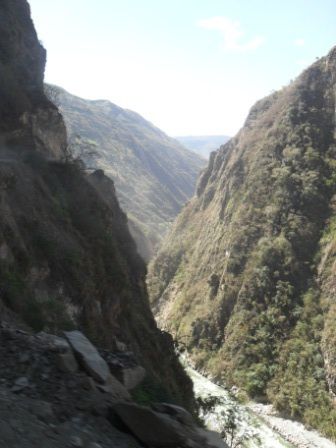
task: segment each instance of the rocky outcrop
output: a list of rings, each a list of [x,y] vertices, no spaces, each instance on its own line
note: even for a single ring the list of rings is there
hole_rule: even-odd
[[[29,13],[29,6],[25,0],[3,0],[0,6],[1,29],[0,50],[1,79],[0,102],[0,298],[1,316],[13,315],[36,331],[58,332],[80,328],[92,339],[107,349],[114,348],[119,340],[125,344],[147,371],[150,382],[189,407],[193,406],[192,387],[177,360],[171,339],[158,330],[149,307],[145,282],[146,267],[139,255],[127,228],[127,220],[118,203],[112,181],[101,171],[95,172],[89,176],[83,172],[82,166],[68,159],[65,127],[59,112],[44,95],[43,82],[45,51],[38,41]],[[59,360],[65,368],[76,369],[73,360],[64,358]]]
[[[95,347],[91,344],[89,340],[79,331],[72,331],[70,332],[66,332],[64,333],[67,340],[73,350],[79,361],[83,366],[86,371],[97,381],[103,384],[107,382],[110,375],[109,368],[107,364],[99,354]]]
[[[66,156],[66,132],[62,118],[57,109],[45,96],[43,92],[43,83],[46,52],[39,42],[30,17],[30,12],[28,3],[17,0],[4,0],[0,6],[0,15],[1,19],[0,32],[0,117],[1,147],[0,158],[9,156],[3,153],[8,143],[10,151],[14,148],[16,152],[24,154],[32,149],[44,153],[48,158],[61,159]]]
[[[103,169],[107,175],[114,180],[117,195],[122,207],[127,213],[130,220],[130,229],[142,257],[148,262],[179,211],[185,203],[194,193],[197,176],[206,163],[202,158],[188,150],[133,111],[123,109],[105,100],[90,101],[79,98],[56,86],[46,86],[46,92],[49,97],[59,108],[65,119],[73,154],[83,160],[88,169]]]
[[[1,434],[0,447],[13,448],[44,446],[59,448],[69,447],[102,448],[114,446],[119,448],[156,447],[190,447],[197,448],[216,447],[225,448],[219,437],[197,427],[191,415],[184,409],[170,404],[158,403],[151,408],[137,405],[126,390],[111,373],[108,366],[108,360],[115,357],[123,364],[125,358],[121,352],[108,352],[104,350],[101,356],[96,348],[81,332],[66,332],[66,338],[43,332],[36,334],[18,328],[14,325],[3,321],[0,327],[0,356],[5,362],[0,363],[0,428]],[[79,363],[76,370],[64,368],[59,361],[64,355],[78,357]]]
[[[329,392],[333,392],[335,381],[335,245],[335,156],[336,152],[335,127],[336,79],[335,48],[328,55],[317,61],[288,86],[260,101],[252,108],[242,130],[210,157],[209,164],[199,179],[196,197],[182,211],[149,270],[149,284],[153,308],[162,328],[172,331],[188,349],[198,368],[208,370],[217,380],[239,385],[256,398],[270,400],[285,414],[319,427],[334,438],[335,412]]]
[[[206,431],[197,427],[190,415],[184,409],[164,404],[158,405],[152,409],[130,403],[119,403],[111,407],[110,419],[114,420],[114,415],[117,415],[135,437],[147,446],[155,448],[173,448],[177,447],[186,448],[227,448],[227,445],[222,441],[217,433]]]

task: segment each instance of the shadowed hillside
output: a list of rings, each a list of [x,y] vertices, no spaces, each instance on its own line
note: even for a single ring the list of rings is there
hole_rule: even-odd
[[[146,260],[151,257],[157,245],[166,233],[170,225],[186,201],[193,195],[198,174],[205,165],[205,161],[186,149],[175,140],[169,137],[135,112],[123,109],[105,100],[89,101],[72,95],[57,86],[46,86],[46,91],[50,99],[58,106],[64,117],[70,139],[72,152],[83,160],[88,168],[101,169],[114,180],[118,197],[123,208],[127,213],[130,220],[130,229],[137,243],[139,251]]]
[[[46,53],[38,41],[30,15],[29,4],[24,0],[3,0],[0,4],[1,29],[0,42],[0,289],[0,320],[13,316],[34,330],[58,333],[65,329],[81,328],[93,341],[108,349],[115,348],[117,341],[122,341],[133,351],[139,363],[145,366],[152,382],[188,406],[192,403],[192,387],[175,355],[171,338],[158,330],[150,310],[145,282],[146,267],[136,250],[135,244],[128,230],[126,217],[119,206],[112,181],[99,170],[87,176],[78,164],[70,162],[63,120],[57,109],[44,95],[43,80]]]

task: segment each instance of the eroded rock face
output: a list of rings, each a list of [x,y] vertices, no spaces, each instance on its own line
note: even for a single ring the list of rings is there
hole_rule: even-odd
[[[80,327],[107,348],[113,347],[116,338],[124,341],[150,375],[173,395],[192,408],[193,400],[191,383],[179,365],[172,344],[157,328],[149,307],[145,281],[146,269],[127,228],[127,218],[120,208],[112,181],[99,172],[89,177],[81,171],[81,167],[67,160],[65,127],[61,115],[45,96],[43,90],[45,52],[38,41],[30,16],[28,3],[24,0],[3,0],[0,4],[0,236],[0,305],[5,309],[9,309],[37,331],[45,330],[51,333]],[[162,363],[157,362],[163,352],[165,356]]]
[[[51,158],[60,159],[66,155],[66,132],[62,118],[57,109],[45,96],[43,90],[43,81],[46,58],[46,51],[39,42],[30,15],[29,3],[18,0],[2,0],[0,7],[0,128],[2,132],[2,145],[14,146],[17,151],[25,153],[32,149],[39,151]]]

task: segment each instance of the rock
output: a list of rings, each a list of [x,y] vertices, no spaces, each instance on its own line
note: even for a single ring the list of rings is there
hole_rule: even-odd
[[[37,340],[38,339],[47,345],[48,345],[50,351],[53,351],[57,353],[66,353],[71,351],[69,344],[64,338],[59,337],[55,335],[50,334],[43,332],[41,332],[36,335]]]
[[[131,390],[133,389],[141,383],[144,379],[146,375],[146,371],[143,367],[138,365],[138,366],[130,368],[125,368],[121,370],[122,383],[126,388],[127,390]]]
[[[109,367],[102,357],[99,354],[97,350],[85,336],[79,331],[72,331],[70,332],[64,332],[66,338],[75,353],[79,362],[89,375],[93,377],[97,381],[100,383],[106,383],[110,375]]]
[[[0,246],[0,260],[9,262],[13,262],[14,260],[13,254],[12,253],[9,247],[6,243],[2,243]]]
[[[27,377],[21,377],[16,380],[14,385],[11,390],[13,391],[11,392],[19,392],[23,390],[24,389],[29,386],[29,381]]]
[[[30,354],[28,353],[24,353],[20,355],[19,360],[20,363],[25,364],[29,362],[31,358]]]
[[[115,341],[115,342],[117,350],[121,352],[126,352],[127,350],[127,345],[124,343],[118,340]]]
[[[61,353],[57,354],[57,364],[61,371],[70,373],[74,373],[78,371],[78,364],[72,352],[69,352],[65,353]]]
[[[85,377],[81,379],[80,384],[83,389],[87,391],[95,392],[97,391],[97,387],[95,382],[94,381],[91,377],[85,376]]]
[[[31,404],[30,406],[30,410],[33,415],[37,416],[39,420],[44,421],[42,422],[50,423],[54,422],[56,418],[51,405],[50,403],[43,401],[34,400]]]
[[[219,434],[213,431],[206,430],[199,428],[198,427],[197,431],[202,438],[203,436],[206,442],[206,446],[210,448],[229,448],[227,444],[222,440]]]
[[[119,403],[113,407],[113,409],[132,434],[138,438],[143,443],[147,446],[156,447],[167,447],[175,448],[183,443],[184,438],[178,430],[178,429],[172,427],[171,419],[163,414],[157,413],[148,408],[133,404]]]
[[[192,427],[196,425],[190,413],[183,408],[179,406],[167,403],[154,403],[156,404],[152,405],[153,410],[157,411],[158,412],[167,414],[171,417],[184,425]]]
[[[98,384],[97,387],[102,391],[111,395],[111,398],[118,401],[123,400],[127,400],[125,401],[131,400],[131,397],[129,393],[125,387],[111,374],[110,374],[105,384],[104,385]]]
[[[214,433],[206,431],[196,427],[187,411],[176,406],[166,404],[156,405],[159,409],[168,411],[168,413],[160,412],[156,412],[150,408],[141,406],[131,403],[118,403],[112,407],[112,411],[118,416],[131,433],[145,445],[154,448],[174,448],[178,447],[185,448],[227,448],[227,445]],[[182,421],[178,420],[179,416]],[[186,424],[182,423],[186,420]]]
[[[70,446],[72,447],[79,448],[83,447],[83,442],[81,438],[77,436],[72,436],[70,439]]]

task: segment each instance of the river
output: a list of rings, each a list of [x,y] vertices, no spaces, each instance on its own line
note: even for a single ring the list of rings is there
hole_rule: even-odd
[[[203,417],[208,428],[220,432],[228,416],[231,415],[231,419],[237,424],[237,431],[235,431],[232,447],[262,448],[336,448],[336,445],[327,439],[321,436],[315,431],[308,430],[300,423],[278,417],[274,412],[271,406],[252,402],[245,405],[238,403],[226,389],[215,384],[205,377],[200,374],[189,366],[186,366],[186,370],[193,382],[196,396],[204,399],[208,397],[218,397],[221,403],[205,415]],[[230,446],[232,440],[228,439],[226,443]]]

